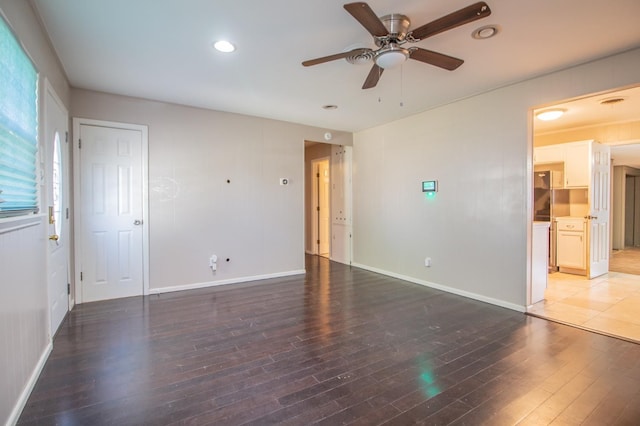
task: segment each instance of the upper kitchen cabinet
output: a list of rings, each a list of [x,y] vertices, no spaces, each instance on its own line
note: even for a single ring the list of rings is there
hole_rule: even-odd
[[[565,151],[563,145],[551,145],[547,146],[538,147],[534,148],[534,164],[543,164],[565,162]]]
[[[582,141],[572,143],[564,144],[565,148],[565,174],[565,188],[588,188],[591,179],[591,146],[594,141]]]
[[[589,188],[591,177],[591,158],[592,144],[598,143],[592,140],[582,141],[551,145],[534,148],[534,164],[564,163],[564,188],[568,189],[575,188]]]

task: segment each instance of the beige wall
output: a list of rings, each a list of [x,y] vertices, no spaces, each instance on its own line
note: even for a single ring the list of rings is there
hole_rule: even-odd
[[[51,339],[49,335],[47,297],[46,241],[45,234],[47,230],[44,219],[40,217],[19,220],[0,219],[0,348],[0,382],[0,424],[11,424],[16,421],[33,385],[51,347]],[[39,22],[27,0],[0,0],[0,13],[4,16],[39,71],[39,123],[44,123],[44,82],[47,78],[63,102],[69,106],[69,88],[63,71],[47,39],[39,27]],[[41,150],[44,125],[40,125]],[[28,222],[34,222],[33,226],[22,227]]]
[[[535,106],[639,83],[640,48],[625,53],[516,84],[463,100],[404,119],[357,133],[354,138],[354,260],[357,265],[520,310],[526,306],[526,285],[529,278],[529,243],[531,212],[532,128],[531,109]],[[434,198],[426,198],[420,191],[420,181],[439,179],[439,191]],[[426,268],[423,261],[426,256],[432,257],[432,268]]]
[[[71,114],[76,117],[147,125],[149,129],[149,178],[150,288],[152,292],[196,287],[201,285],[300,272],[304,270],[304,166],[304,140],[323,140],[324,129],[229,113],[207,110],[83,90],[73,89]],[[215,274],[209,269],[208,260],[215,253],[220,260]],[[334,132],[334,139],[351,143],[351,134]],[[168,185],[175,189],[171,195],[161,191]],[[279,178],[289,178],[289,185],[279,185]]]

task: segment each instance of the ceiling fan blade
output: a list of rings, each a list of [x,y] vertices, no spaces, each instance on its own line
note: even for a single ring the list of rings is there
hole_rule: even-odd
[[[454,70],[464,63],[464,61],[460,59],[436,52],[420,48],[412,48],[410,51],[410,58],[416,60],[432,65],[449,70]]]
[[[315,65],[335,60],[340,59],[346,58],[352,56],[364,55],[365,54],[372,50],[371,49],[363,48],[354,49],[346,52],[336,54],[305,61],[301,64],[306,67]]]
[[[452,29],[465,24],[485,17],[490,15],[491,11],[488,5],[484,2],[478,2],[429,23],[417,28],[409,33],[407,37],[410,37],[417,41],[440,33],[447,30]]]
[[[369,73],[361,89],[367,89],[372,88],[376,86],[384,70],[384,69],[380,67],[376,64],[374,64]]]
[[[369,33],[375,37],[383,37],[387,35],[388,31],[382,22],[369,6],[366,2],[356,2],[354,3],[350,3],[343,6]]]

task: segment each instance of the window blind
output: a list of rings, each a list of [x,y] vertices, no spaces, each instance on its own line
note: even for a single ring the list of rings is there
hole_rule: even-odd
[[[37,142],[37,94],[38,76],[35,67],[24,51],[6,22],[0,16],[0,217],[38,212],[38,201],[36,168],[38,143]]]

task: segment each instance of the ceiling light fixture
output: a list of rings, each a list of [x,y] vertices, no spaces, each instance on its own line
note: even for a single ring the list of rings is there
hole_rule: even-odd
[[[472,33],[472,38],[481,40],[486,39],[493,37],[499,33],[499,27],[495,25],[487,25],[476,29]]]
[[[235,51],[235,46],[231,43],[229,41],[223,40],[219,40],[221,41],[216,41],[214,44],[214,48],[219,51],[225,53],[229,53]]]
[[[550,109],[542,111],[536,113],[536,117],[541,120],[546,121],[550,121],[555,120],[561,117],[566,111],[567,110],[563,109],[556,108],[554,109]]]

